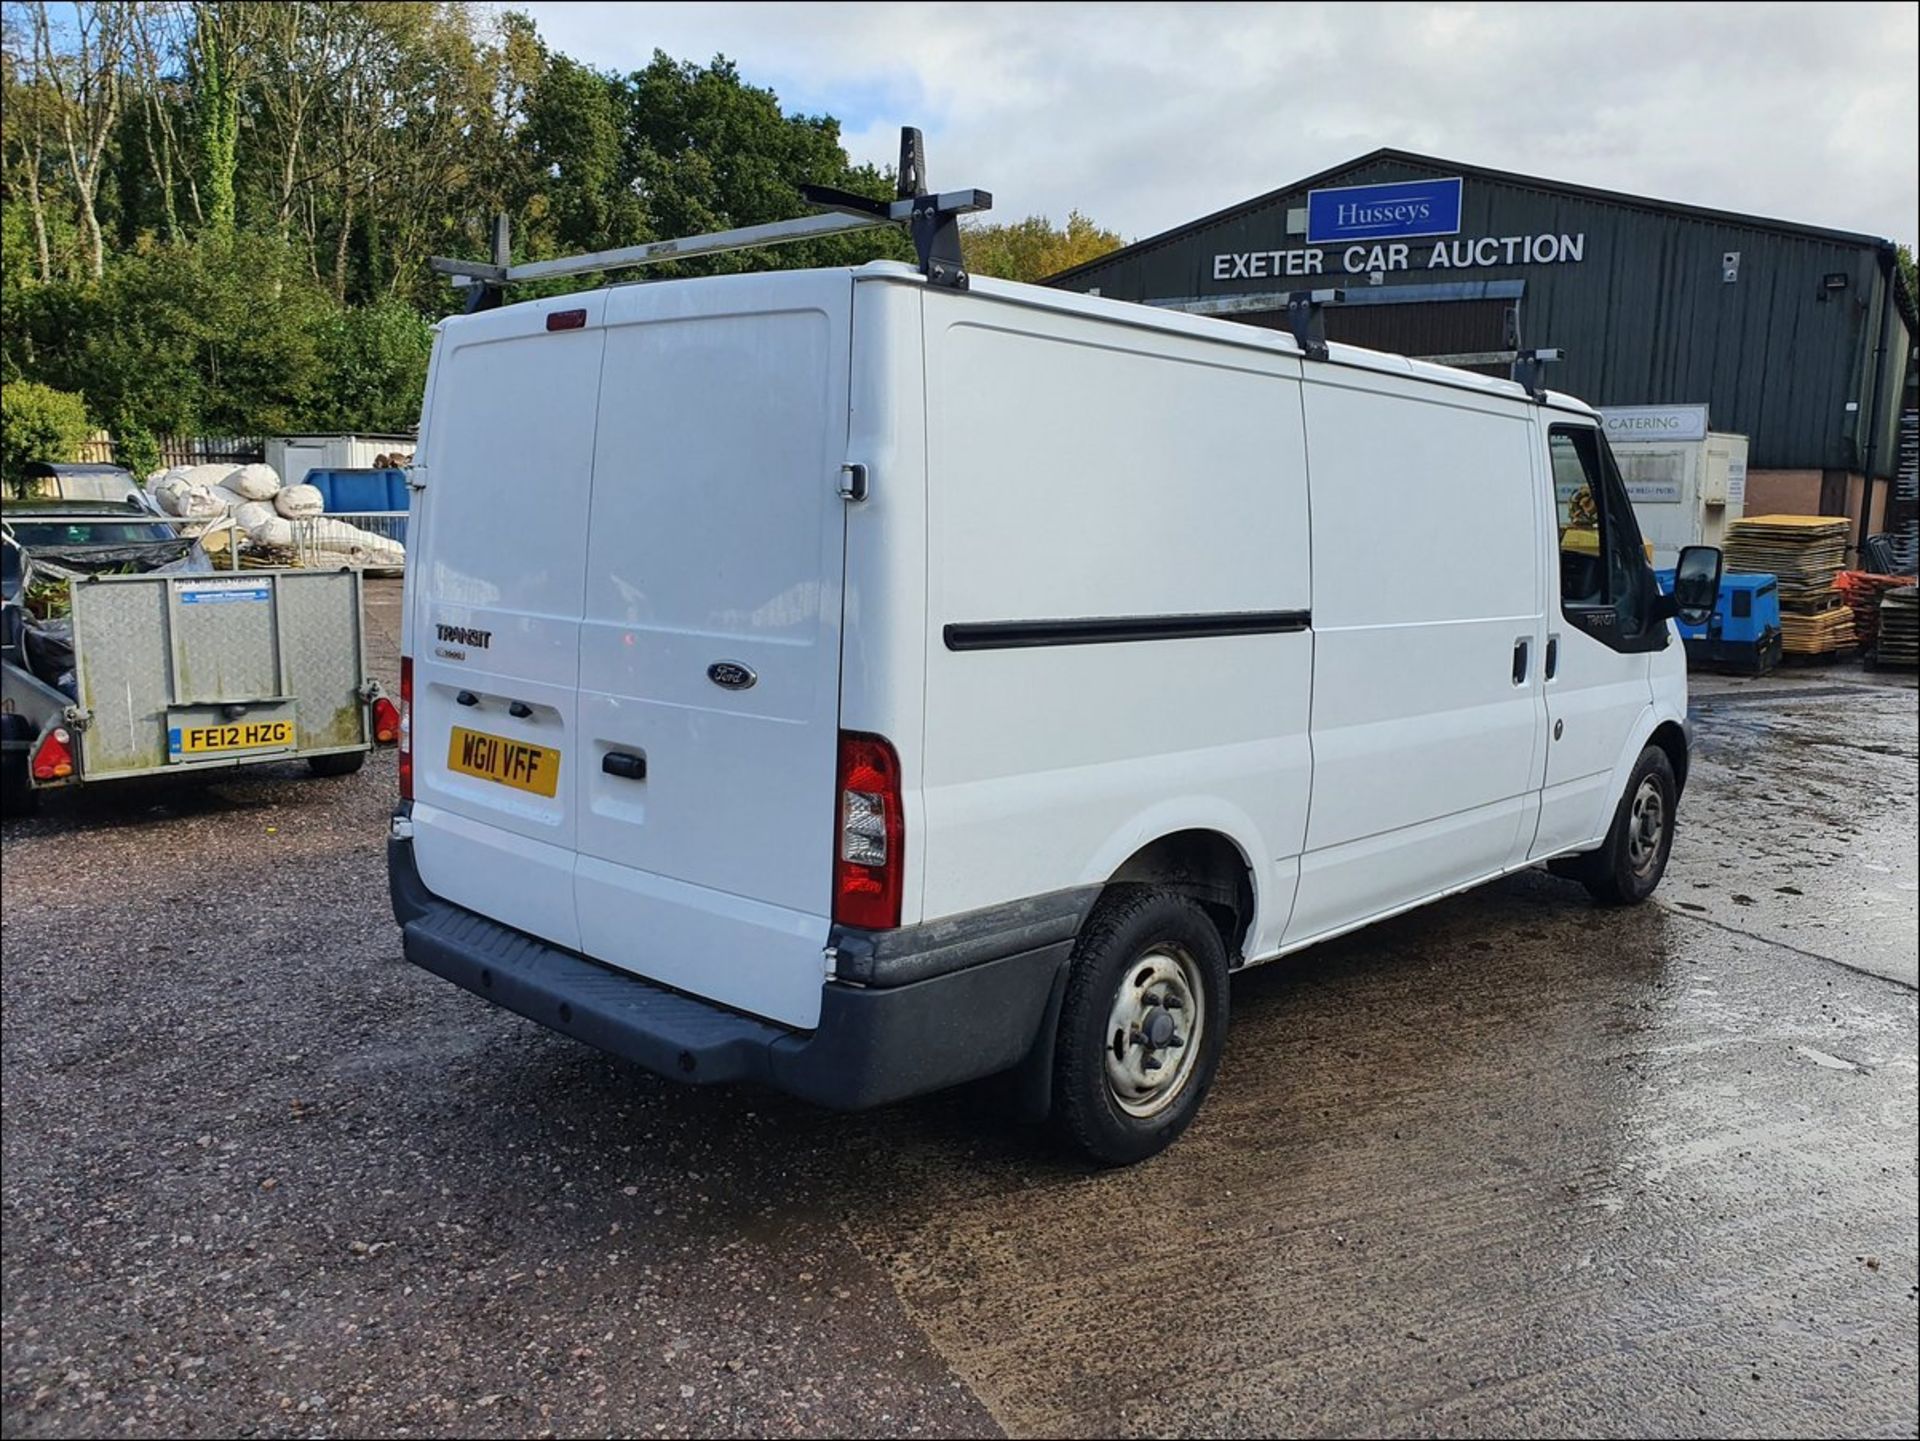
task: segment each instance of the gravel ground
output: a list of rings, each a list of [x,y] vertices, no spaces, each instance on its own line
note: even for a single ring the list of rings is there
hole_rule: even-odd
[[[5,830],[0,1429],[10,1435],[677,1434],[1916,1434],[1916,1364],[1916,728],[1913,688],[1840,670],[1699,687],[1699,762],[1675,865],[1657,905],[1604,913],[1544,874],[1523,875],[1240,979],[1226,1066],[1199,1124],[1167,1157],[1127,1173],[1093,1174],[1059,1159],[1039,1134],[995,1124],[979,1090],[845,1118],[748,1090],[688,1090],[648,1077],[485,1005],[402,962],[385,898],[382,840],[394,782],[390,755],[343,781],[278,767],[238,782],[83,793]],[[375,669],[394,680],[395,593],[374,587]]]

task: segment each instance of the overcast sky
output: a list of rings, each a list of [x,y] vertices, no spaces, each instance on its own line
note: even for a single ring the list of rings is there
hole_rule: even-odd
[[[529,3],[543,33],[556,48],[601,68],[637,69],[657,47],[682,60],[730,56],[750,82],[775,89],[787,109],[839,116],[853,157],[891,163],[902,123],[923,127],[934,184],[991,189],[999,219],[1080,209],[1129,240],[1149,235],[1382,146],[1663,198],[1914,241],[1920,230],[1920,7],[1910,4],[1305,5],[1164,4],[846,5]]]

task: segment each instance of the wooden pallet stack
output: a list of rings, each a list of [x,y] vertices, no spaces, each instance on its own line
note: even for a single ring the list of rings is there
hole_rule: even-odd
[[[1771,573],[1776,577],[1782,614],[1783,650],[1789,655],[1808,657],[1831,655],[1852,649],[1856,643],[1852,611],[1836,592],[1836,580],[1844,565],[1850,527],[1843,517],[1769,515],[1739,519],[1729,527],[1725,545],[1725,569],[1739,573]]]
[[[1920,589],[1910,584],[1887,592],[1881,597],[1877,646],[1874,658],[1878,665],[1911,668],[1920,667]]]
[[[1852,609],[1855,641],[1863,653],[1871,653],[1875,646],[1882,595],[1891,590],[1915,585],[1915,577],[1874,574],[1862,571],[1843,571],[1837,578],[1837,587],[1843,600]]]

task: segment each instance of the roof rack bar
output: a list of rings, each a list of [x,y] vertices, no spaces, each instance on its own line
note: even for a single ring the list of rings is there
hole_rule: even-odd
[[[1307,359],[1319,361],[1329,359],[1329,350],[1326,334],[1325,306],[1343,304],[1347,295],[1343,288],[1291,291],[1287,297],[1287,308],[1291,333]]]
[[[890,222],[884,218],[862,220],[840,215],[820,215],[638,245],[565,258],[498,267],[436,257],[428,263],[437,272],[499,284],[533,281],[594,273],[749,248],[790,243],[824,235],[872,229]]]
[[[802,186],[802,197],[833,212],[551,260],[513,264],[507,263],[505,217],[495,221],[492,263],[431,257],[429,269],[479,289],[468,309],[483,309],[499,303],[499,292],[506,284],[583,275],[895,225],[907,226],[914,238],[923,271],[933,283],[965,288],[967,279],[960,252],[958,216],[991,208],[991,194],[974,188],[935,194],[917,192],[925,182],[925,159],[920,133],[909,127],[902,131],[900,197],[890,202],[823,187]]]
[[[1533,401],[1544,403],[1547,396],[1544,368],[1546,364],[1561,361],[1565,352],[1558,348],[1519,349],[1513,356],[1509,378],[1521,386]]]

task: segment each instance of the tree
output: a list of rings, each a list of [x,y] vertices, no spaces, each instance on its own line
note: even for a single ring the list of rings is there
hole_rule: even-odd
[[[193,101],[205,223],[217,239],[226,239],[235,229],[238,213],[236,184],[242,94],[255,68],[251,33],[273,6],[254,6],[241,0],[194,0],[190,52]]]
[[[104,239],[97,204],[100,181],[110,159],[108,140],[118,120],[122,98],[122,69],[130,42],[133,7],[124,0],[95,4],[76,3],[72,6],[74,43],[71,48],[56,47],[46,0],[35,0],[32,17],[37,70],[54,95],[56,124],[63,145],[88,247],[89,272],[97,279],[104,273]]]
[[[1102,229],[1077,210],[1072,210],[1064,228],[1055,228],[1046,217],[1036,215],[1011,223],[963,223],[963,251],[969,267],[977,274],[1035,283],[1117,249],[1123,243],[1116,233]]]
[[[1907,245],[1899,245],[1896,252],[1896,264],[1899,274],[1903,278],[1907,295],[1912,299],[1920,303],[1920,275],[1916,275],[1916,266],[1913,248]]]
[[[23,495],[28,490],[24,467],[33,461],[66,462],[73,460],[92,431],[83,397],[33,382],[15,381],[0,387],[0,471],[10,492]]]
[[[408,304],[389,300],[357,308],[338,310],[325,321],[318,336],[319,370],[317,389],[306,423],[316,430],[405,431],[418,421],[432,336],[432,325]]]
[[[516,258],[530,259],[805,215],[798,187],[813,182],[890,200],[893,176],[849,160],[832,116],[787,113],[773,91],[749,84],[728,59],[686,64],[662,54],[628,75],[599,70],[548,51],[531,18],[464,0],[275,0],[103,0],[79,6],[24,0],[0,11],[0,376],[75,392],[124,439],[131,459],[145,454],[142,433],[245,433],[314,426],[403,429],[416,419],[434,317],[459,305],[459,295],[425,267],[429,254],[482,255],[492,214],[513,215]],[[648,268],[648,277],[774,267],[843,265],[913,253],[904,231],[888,228]],[[606,284],[609,276],[552,281],[554,291]]]

